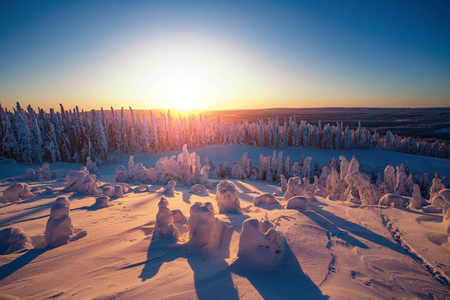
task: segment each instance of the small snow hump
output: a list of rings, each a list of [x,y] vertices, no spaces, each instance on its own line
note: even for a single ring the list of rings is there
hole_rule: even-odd
[[[209,193],[205,186],[202,184],[197,184],[193,186],[192,186],[190,190],[190,193],[196,195],[208,195]]]
[[[22,228],[16,227],[11,227],[0,230],[0,255],[4,255],[14,253],[26,249],[32,249],[31,243],[31,239],[27,235]]]
[[[243,214],[241,209],[237,191],[234,184],[226,180],[222,180],[217,186],[216,198],[215,199],[219,208],[219,213],[232,213]]]
[[[109,197],[107,196],[102,196],[97,198],[95,203],[90,207],[95,208],[105,208],[110,206],[109,201]]]
[[[303,211],[308,211],[309,209],[309,202],[307,198],[306,197],[298,196],[294,196],[296,197],[291,197],[288,201],[286,205],[286,209],[297,209]]]
[[[7,188],[3,193],[3,197],[5,202],[16,202],[20,200],[21,199],[23,200],[28,199],[35,196],[35,195],[31,193],[29,185],[24,183],[15,183]]]
[[[268,271],[272,270],[277,266],[284,254],[285,244],[285,239],[280,233],[272,228],[270,228],[265,232],[262,231],[262,227],[260,221],[256,219],[248,219],[243,222],[242,231],[239,238],[238,258],[237,262],[247,267],[259,270]]]
[[[381,197],[378,203],[379,205],[395,207],[396,208],[401,208],[403,205],[403,199],[401,196],[394,194],[386,194]]]
[[[253,200],[253,204],[258,207],[263,207],[268,205],[279,204],[279,203],[272,194],[266,193],[265,193],[258,196],[256,196]]]
[[[55,202],[50,211],[50,217],[48,221],[46,226],[45,237],[48,247],[52,248],[60,246],[69,242],[73,235],[74,234],[74,230],[71,219],[69,216],[70,206],[70,202],[67,197],[58,197]]]

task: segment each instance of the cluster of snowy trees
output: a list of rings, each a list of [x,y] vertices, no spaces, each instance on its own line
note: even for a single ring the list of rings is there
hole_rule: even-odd
[[[277,117],[255,122],[243,121],[239,122],[225,121],[218,117],[212,120],[191,114],[187,117],[179,116],[175,118],[169,113],[156,116],[149,112],[149,118],[136,116],[130,107],[130,117],[124,114],[124,110],[105,112],[104,110],[87,112],[76,109],[66,111],[62,105],[59,113],[51,109],[48,113],[41,109],[35,110],[29,105],[25,111],[18,102],[13,111],[0,107],[0,127],[1,137],[0,158],[12,159],[25,164],[62,161],[67,162],[85,162],[88,156],[97,161],[105,161],[109,151],[120,151],[126,153],[143,152],[147,153],[179,149],[186,143],[190,148],[214,144],[247,144],[268,147],[284,147],[288,146],[313,147],[324,149],[381,149],[450,159],[450,146],[441,141],[429,142],[408,137],[401,138],[389,131],[385,136],[362,127],[351,129],[340,121],[334,125],[326,124],[313,125],[303,121],[298,122],[296,116],[280,121]]]
[[[137,181],[143,183],[161,183],[166,184],[172,180],[186,185],[207,184],[209,179],[226,178],[237,179],[264,180],[281,182],[282,190],[286,192],[288,179],[296,178],[313,192],[317,188],[320,195],[324,197],[328,195],[335,200],[344,200],[373,205],[385,194],[396,194],[400,196],[412,196],[415,189],[421,192],[422,197],[431,198],[432,183],[436,181],[448,183],[447,178],[435,174],[433,181],[428,173],[410,169],[408,162],[395,167],[390,165],[383,169],[368,168],[368,170],[360,171],[360,164],[355,157],[349,161],[343,156],[331,160],[329,165],[323,165],[317,162],[312,165],[312,157],[301,157],[300,161],[291,162],[290,157],[283,158],[283,153],[274,151],[272,156],[264,156],[260,154],[258,162],[254,165],[246,152],[239,160],[235,159],[233,166],[226,162],[216,166],[206,156],[202,165],[199,156],[194,152],[189,152],[185,144],[181,153],[177,156],[163,157],[158,160],[155,166],[148,168],[144,167],[142,163],[135,163],[132,154],[128,164],[128,169],[123,166],[119,166],[116,171],[116,181]]]

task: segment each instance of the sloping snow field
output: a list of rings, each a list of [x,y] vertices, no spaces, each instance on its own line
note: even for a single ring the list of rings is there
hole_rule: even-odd
[[[445,233],[441,214],[427,213],[422,211],[375,206],[363,206],[341,201],[334,201],[321,197],[310,203],[309,212],[282,208],[286,204],[279,183],[264,181],[230,180],[236,187],[243,214],[218,214],[215,186],[208,188],[209,195],[198,196],[190,193],[191,186],[176,185],[174,196],[163,195],[165,185],[151,184],[148,191],[127,193],[123,198],[111,198],[110,207],[99,209],[90,208],[96,197],[61,190],[65,184],[64,175],[71,170],[80,170],[81,164],[54,163],[50,165],[51,170],[60,174],[61,178],[50,181],[26,181],[32,187],[53,187],[55,194],[44,194],[17,202],[0,204],[0,230],[10,226],[21,227],[32,239],[36,249],[0,256],[0,298],[44,299],[48,298],[103,299],[326,299],[450,299],[450,250],[449,235]],[[185,243],[189,240],[189,229],[180,223],[175,223],[181,235],[178,243],[153,236],[160,197],[166,196],[171,210],[178,209],[188,218],[191,206],[197,202],[211,202],[216,212],[216,218],[226,225],[220,235],[220,242],[213,251],[205,251]],[[288,220],[282,219],[276,229],[284,235],[286,242],[281,261],[270,271],[250,267],[236,261],[243,221],[251,218],[272,220],[281,216],[293,217]],[[330,158],[345,155],[349,161],[354,154],[360,162],[384,168],[388,164],[399,165],[407,160],[412,168],[450,176],[450,160],[376,150],[360,151],[319,150],[295,148],[285,148],[283,153],[293,161],[308,156],[324,164],[329,164]],[[66,245],[51,249],[38,249],[43,242],[46,223],[56,197],[67,196],[70,201],[70,214],[75,232],[86,231],[87,235]],[[206,155],[216,164],[240,158],[245,151],[257,163],[259,154],[272,155],[273,149],[244,146],[211,146],[192,150],[200,155],[202,161]],[[0,192],[12,184],[7,178],[22,175],[30,166],[14,165],[0,165]],[[99,180],[114,185],[115,167],[126,164],[128,156],[117,154],[117,164],[99,167]],[[281,204],[258,208],[252,204],[253,198],[264,193],[272,193]],[[135,161],[150,167],[161,157],[179,152],[154,155],[135,154]],[[134,189],[139,183],[127,182]],[[213,183],[221,180],[209,179]]]

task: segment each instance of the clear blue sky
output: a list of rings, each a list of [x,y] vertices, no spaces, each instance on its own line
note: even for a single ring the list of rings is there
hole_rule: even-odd
[[[450,106],[450,1],[175,1],[2,1],[0,7],[0,104],[10,108],[17,101],[35,107],[57,107],[60,102],[69,108],[78,105],[86,109],[113,106],[117,107],[130,105],[135,108],[199,108],[207,109],[238,108],[352,106],[405,107]]]

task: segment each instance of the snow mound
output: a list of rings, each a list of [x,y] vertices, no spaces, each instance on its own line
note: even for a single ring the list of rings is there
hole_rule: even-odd
[[[95,203],[90,207],[95,208],[105,208],[110,206],[109,201],[109,197],[105,196],[102,196],[97,198]]]
[[[116,185],[113,192],[112,197],[117,198],[123,198],[124,196],[123,187],[120,185]]]
[[[243,265],[250,268],[266,271],[273,270],[279,263],[283,256],[286,242],[283,236],[277,231],[270,227],[266,233],[261,230],[261,224],[259,220],[255,219],[248,219],[243,222],[242,229],[239,239],[238,262]]]
[[[215,251],[220,247],[223,237],[224,231],[227,226],[214,216],[214,209],[212,203],[209,202],[205,203],[198,202],[190,207],[190,216],[188,221],[189,235],[189,240],[186,244],[192,247],[209,251]]]
[[[401,196],[394,194],[386,194],[381,197],[378,204],[380,205],[387,206],[391,206],[397,208],[401,208],[403,204],[403,199]]]
[[[238,194],[234,184],[226,180],[222,180],[217,186],[216,198],[215,199],[219,208],[219,213],[232,213],[243,214],[240,206],[240,202],[238,198]]]
[[[23,200],[28,199],[34,196],[36,196],[35,195],[31,193],[29,185],[24,183],[15,183],[7,188],[3,193],[3,197],[5,202],[15,202],[20,200],[21,199]]]
[[[121,186],[124,194],[134,191],[133,190],[127,183],[119,183],[115,186]]]
[[[187,219],[185,215],[180,211],[182,210],[177,209],[176,210],[172,210],[172,215],[174,220],[172,221],[175,223],[180,223],[185,224],[187,221]]]
[[[300,177],[291,177],[288,182],[287,185],[287,190],[284,196],[284,200],[286,201],[295,196],[300,196],[306,193],[307,191],[306,186],[302,184],[302,181]]]
[[[103,192],[103,195],[109,197],[113,197],[114,193],[114,188],[111,186],[106,186],[102,188]]]
[[[11,227],[0,230],[0,255],[4,255],[14,253],[26,249],[30,249],[32,248],[31,244],[31,240],[22,228],[16,227]]]
[[[85,193],[85,194],[90,195],[101,195],[102,191],[99,188],[100,183],[95,180],[97,175],[91,174],[84,170],[78,171],[72,171],[68,172],[65,178],[67,182],[66,186],[64,188],[65,190]]]
[[[69,215],[70,207],[70,202],[67,197],[58,197],[55,202],[51,209],[50,213],[50,217],[46,225],[45,238],[48,247],[52,248],[60,246],[69,242],[72,237],[74,233],[74,229],[72,223],[72,221]]]
[[[148,186],[145,184],[141,184],[135,188],[135,191],[138,192],[144,192],[148,190]]]
[[[309,201],[306,197],[298,196],[294,196],[296,197],[291,197],[288,201],[286,205],[286,209],[298,209],[304,211],[308,211],[309,209]]]
[[[190,193],[196,195],[209,195],[209,193],[205,186],[202,184],[197,184],[193,186],[192,186],[190,190]]]
[[[253,200],[253,204],[258,207],[263,207],[268,205],[279,204],[279,203],[272,194],[266,193],[255,197]]]

